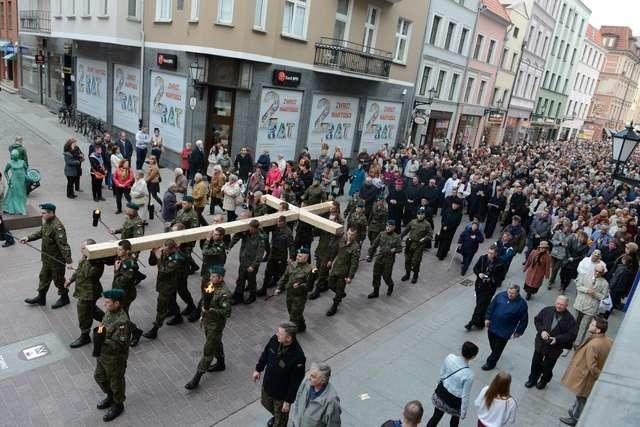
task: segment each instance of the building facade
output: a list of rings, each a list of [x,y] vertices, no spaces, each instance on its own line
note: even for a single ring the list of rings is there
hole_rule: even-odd
[[[547,55],[543,80],[536,105],[532,123],[534,139],[542,138],[554,140],[561,136],[559,132],[560,124],[565,118],[565,113],[567,108],[570,85],[576,74],[575,70],[582,48],[585,31],[591,12],[580,0],[568,0],[557,3],[558,8],[552,43]]]
[[[510,19],[504,8],[499,2],[491,0],[482,0],[472,40],[472,47],[466,72],[463,76],[464,88],[461,100],[458,105],[458,121],[455,125],[456,133],[453,145],[475,147],[481,142],[496,142],[497,134],[500,128],[500,122],[484,119],[493,115],[491,107],[497,73],[505,43],[507,28],[511,23]],[[489,128],[485,134],[485,127]]]
[[[0,0],[0,87],[10,91],[14,91],[20,86],[20,80],[18,70],[18,50],[19,46],[18,27],[18,0]]]
[[[231,0],[178,2],[159,0],[146,7],[144,16],[146,80],[143,97],[143,119],[151,128],[158,127],[163,135],[169,158],[175,158],[186,142],[202,139],[206,148],[219,141],[234,154],[246,145],[255,153],[269,151],[273,160],[279,154],[291,160],[304,146],[315,156],[323,144],[341,147],[346,157],[354,157],[359,150],[377,151],[383,144],[393,146],[403,141],[412,98],[425,27],[424,19],[415,19],[428,11],[428,0],[391,1],[333,0],[280,0],[245,2]]]
[[[142,0],[112,1],[78,1],[52,0],[48,2],[35,1],[20,12],[25,16],[21,32],[21,67],[24,84],[21,92],[26,96],[51,107],[72,106],[76,111],[101,120],[107,129],[124,130],[130,133],[136,132],[141,115],[141,91],[143,74],[140,70],[142,38]]]
[[[459,1],[447,0],[431,0],[426,21],[427,27],[416,86],[416,99],[414,105],[414,119],[412,139],[416,144],[441,147],[454,136],[454,124],[458,119],[458,107],[463,91],[465,70],[467,66],[480,3],[476,0]]]
[[[516,68],[516,79],[514,88],[510,98],[503,140],[506,144],[524,140],[529,137],[531,120],[539,90],[543,81],[543,75],[556,21],[556,16],[560,7],[560,0],[525,0],[514,4],[507,10],[514,19],[518,19],[522,22],[524,13],[528,16],[527,26],[522,28],[524,40],[522,44],[521,53],[518,57],[516,52],[511,53],[512,57],[509,65]]]
[[[638,38],[633,36],[631,29],[627,27],[611,26],[601,26],[600,33],[606,53],[604,64],[600,72],[598,83],[593,98],[590,111],[584,126],[592,130],[596,138],[602,136],[604,128],[615,131],[622,129],[628,121],[634,118],[634,111],[632,106],[638,94],[638,82],[640,78],[640,49],[638,45]]]
[[[602,45],[602,38],[598,30],[591,25],[587,25],[584,43],[576,69],[575,77],[571,83],[572,87],[569,95],[565,119],[560,126],[559,140],[568,140],[576,138],[589,140],[594,137],[593,129],[583,128],[599,78],[600,70],[604,62],[606,52]]]

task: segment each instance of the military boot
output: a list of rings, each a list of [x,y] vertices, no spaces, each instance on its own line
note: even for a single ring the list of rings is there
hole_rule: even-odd
[[[156,339],[157,337],[158,332],[159,328],[158,326],[153,326],[150,330],[143,334],[144,337],[150,339]]]
[[[401,281],[405,281],[409,280],[410,276],[410,271],[407,270],[405,274],[401,277]]]
[[[109,409],[107,411],[103,417],[103,421],[105,422],[109,422],[113,420],[119,416],[124,412],[124,405],[121,403],[113,403]]]
[[[186,316],[190,314],[195,310],[196,310],[196,306],[193,304],[191,303],[187,305],[187,306],[183,311],[182,309],[181,315]]]
[[[338,310],[338,303],[334,302],[329,310],[327,311],[326,316],[332,316],[336,314]]]
[[[367,297],[368,299],[372,299],[377,298],[379,297],[379,293],[378,289],[374,289]]]
[[[36,297],[25,299],[25,303],[32,305],[38,305],[42,306],[46,305],[46,291],[38,291],[38,295]]]
[[[244,304],[248,305],[251,304],[256,301],[256,293],[254,292],[250,292],[249,297],[244,302]]]
[[[91,343],[91,339],[89,333],[90,332],[82,332],[79,338],[78,338],[70,344],[70,348],[78,348],[87,344]]]
[[[191,323],[197,322],[200,318],[201,317],[201,313],[199,308],[196,308],[195,310],[190,313],[187,317],[187,320]]]
[[[51,308],[54,309],[60,308],[71,303],[70,302],[68,295],[61,295],[59,299],[53,304]]]
[[[416,282],[417,284],[418,276],[418,272],[414,272],[413,275],[412,280],[411,278],[411,283],[415,284]]]
[[[394,285],[388,285],[387,294],[387,296],[391,296],[393,292],[394,288]]]
[[[194,377],[185,385],[185,389],[190,390],[196,389],[199,385],[200,380],[203,374],[204,373],[199,372],[194,375]]]
[[[262,297],[267,295],[267,288],[266,284],[262,284],[264,285],[259,289],[257,290],[256,295]]]
[[[167,325],[177,325],[183,323],[183,319],[182,315],[178,314],[176,314],[173,318],[166,322]]]
[[[223,358],[217,360],[215,364],[209,366],[207,370],[209,372],[220,372],[225,370],[226,368],[225,362]]]
[[[136,328],[132,333],[132,335],[130,341],[130,347],[134,347],[138,345],[140,339],[143,334],[142,330],[138,328]]]
[[[108,408],[112,405],[113,401],[113,397],[111,393],[109,393],[104,399],[100,400],[97,404],[97,409],[103,410]]]
[[[314,300],[318,298],[319,298],[320,294],[320,290],[317,286],[314,290],[308,297],[310,300]]]
[[[243,299],[243,295],[241,293],[239,294],[234,293],[231,298],[231,305],[236,305],[242,303]]]

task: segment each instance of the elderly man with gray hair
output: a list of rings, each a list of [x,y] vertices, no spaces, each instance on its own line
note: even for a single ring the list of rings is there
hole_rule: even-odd
[[[420,401],[414,400],[407,403],[404,408],[401,420],[389,420],[383,423],[381,427],[418,427],[422,419],[424,412],[424,408]]]
[[[303,381],[299,388],[294,402],[291,406],[287,427],[337,427],[341,426],[341,418],[340,399],[335,388],[329,382],[331,375],[331,369],[329,365],[321,362],[316,362],[311,365],[307,379]]]

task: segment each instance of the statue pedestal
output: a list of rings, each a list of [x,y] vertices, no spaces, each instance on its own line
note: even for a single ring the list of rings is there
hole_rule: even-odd
[[[2,216],[4,221],[6,225],[11,231],[28,228],[38,227],[42,225],[42,219],[40,210],[34,207],[27,201],[27,215],[11,215],[4,212]]]

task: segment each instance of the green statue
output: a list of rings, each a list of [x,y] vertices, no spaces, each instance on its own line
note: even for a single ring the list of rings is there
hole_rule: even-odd
[[[26,203],[27,199],[26,186],[26,179],[27,165],[25,161],[20,158],[20,154],[18,150],[11,150],[11,158],[5,168],[5,174],[8,184],[8,189],[5,196],[4,203],[4,212],[16,215],[27,215]]]

